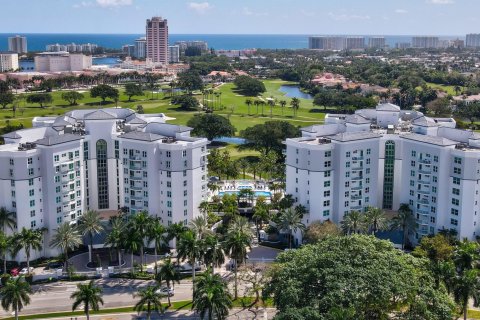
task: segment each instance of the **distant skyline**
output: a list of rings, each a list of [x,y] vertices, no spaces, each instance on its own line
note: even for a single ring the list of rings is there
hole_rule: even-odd
[[[455,35],[462,36],[468,33],[480,33],[480,1],[476,0],[294,0],[244,0],[240,1],[220,0],[199,0],[195,1],[171,0],[23,0],[8,1],[2,0],[2,11],[9,14],[4,14],[0,20],[0,33],[87,33],[110,34],[140,34],[144,32],[146,19],[156,15],[168,18],[170,33],[175,34],[303,34],[307,35],[326,34],[388,35]]]

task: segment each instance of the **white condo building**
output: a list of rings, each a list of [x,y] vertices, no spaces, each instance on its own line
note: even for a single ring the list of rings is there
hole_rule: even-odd
[[[23,54],[28,52],[27,47],[27,38],[23,36],[16,35],[16,36],[8,38],[8,51],[14,52],[19,54]]]
[[[58,225],[65,221],[74,223],[88,210],[98,210],[105,218],[122,208],[131,214],[144,210],[157,217],[166,225],[180,222],[186,224],[199,214],[198,205],[206,198],[207,186],[207,139],[190,137],[191,128],[165,123],[166,118],[163,114],[151,115],[137,114],[129,109],[110,108],[97,110],[76,110],[59,117],[40,117],[33,120],[34,128],[21,130],[4,135],[5,145],[0,145],[0,205],[17,214],[17,230],[24,228],[47,228],[43,252],[36,253],[37,257],[58,255],[57,249],[49,249],[48,243]],[[17,258],[24,261],[25,257],[21,252]]]
[[[81,54],[71,54],[67,52],[46,52],[38,54],[34,57],[35,71],[40,72],[51,72],[74,71],[82,71],[88,69],[92,67],[92,56],[89,56]]]
[[[168,57],[169,63],[179,63],[180,59],[180,49],[178,45],[174,45],[176,46],[169,46],[168,49]]]
[[[15,71],[19,69],[19,63],[18,54],[14,52],[1,52],[0,50],[0,72],[13,71]]]
[[[454,119],[430,118],[417,111],[402,110],[393,104],[383,104],[374,109],[359,110],[353,115],[326,115],[325,125],[316,125],[302,129],[302,137],[286,140],[286,192],[292,194],[297,204],[303,204],[309,211],[304,218],[307,225],[312,222],[329,220],[340,224],[345,214],[354,210],[363,211],[370,205],[388,210],[398,210],[400,204],[408,204],[413,211],[418,225],[413,241],[443,229],[456,229],[460,238],[475,239],[480,233],[480,184],[480,135],[471,131],[456,129]]]

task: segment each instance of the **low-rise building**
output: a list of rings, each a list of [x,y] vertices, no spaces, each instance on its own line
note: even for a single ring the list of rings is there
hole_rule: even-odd
[[[79,54],[71,54],[67,52],[45,52],[35,56],[34,60],[35,66],[35,71],[40,72],[51,72],[74,71],[80,71],[91,68],[92,64],[92,57],[87,55]]]
[[[0,52],[0,72],[15,71],[19,69],[19,63],[18,54],[14,52]]]

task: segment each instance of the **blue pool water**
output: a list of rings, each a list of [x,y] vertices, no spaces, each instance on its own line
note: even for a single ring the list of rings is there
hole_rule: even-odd
[[[255,191],[255,197],[263,196],[264,197],[271,197],[271,192],[267,191]],[[219,192],[218,196],[219,195],[221,197],[225,194],[233,195],[232,194],[238,195],[239,193],[239,191],[226,191],[224,192]]]
[[[236,137],[221,137],[213,139],[213,141],[217,142],[230,143],[228,144],[242,145],[246,143],[246,141],[244,138]]]

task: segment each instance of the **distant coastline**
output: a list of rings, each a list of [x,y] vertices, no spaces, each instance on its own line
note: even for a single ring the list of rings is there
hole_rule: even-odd
[[[170,34],[169,40],[172,44],[176,41],[187,41],[200,40],[208,42],[209,47],[216,49],[237,50],[250,48],[269,49],[304,49],[308,47],[308,37],[312,35],[320,35],[313,33],[308,35],[294,35],[290,34],[282,35],[278,34],[264,35],[258,34],[252,35],[230,34]],[[144,35],[141,34],[53,34],[31,33],[19,33],[27,37],[29,51],[44,51],[46,45],[58,43],[63,44],[72,43],[94,43],[107,48],[119,49],[126,44],[133,44],[134,40]],[[390,47],[394,47],[396,42],[410,42],[412,35],[385,35],[386,42]],[[0,51],[7,50],[7,38],[16,34],[8,33],[0,33]],[[464,39],[465,35],[461,36],[438,36],[442,40]],[[363,35],[368,38],[373,35]]]

